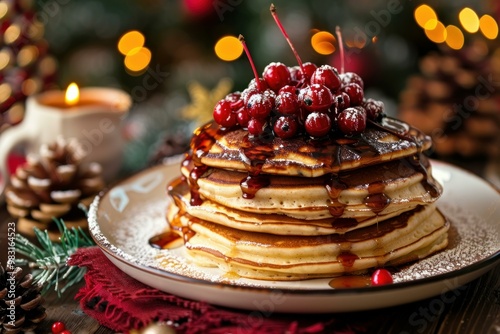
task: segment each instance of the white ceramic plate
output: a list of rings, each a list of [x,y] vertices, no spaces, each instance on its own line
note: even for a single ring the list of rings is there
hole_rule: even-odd
[[[168,182],[179,175],[179,163],[155,167],[144,171],[116,185],[94,201],[89,212],[89,227],[92,237],[112,262],[127,274],[152,287],[183,297],[219,305],[268,313],[274,312],[313,313],[357,311],[392,306],[436,296],[445,302],[455,295],[450,291],[480,276],[497,264],[500,257],[500,194],[490,184],[474,175],[450,165],[433,161],[433,175],[444,185],[444,195],[439,199],[438,206],[451,222],[450,244],[446,250],[404,268],[393,276],[395,283],[391,285],[343,289],[334,289],[329,286],[329,279],[319,279],[289,282],[262,281],[229,277],[219,269],[198,267],[187,262],[183,247],[170,250],[156,250],[147,243],[151,237],[159,234],[167,228],[165,209],[169,199],[165,191]]]

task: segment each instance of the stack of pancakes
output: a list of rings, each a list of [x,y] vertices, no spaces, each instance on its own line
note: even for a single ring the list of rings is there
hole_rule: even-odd
[[[295,280],[320,277],[331,277],[349,273],[360,273],[372,268],[405,263],[420,259],[446,247],[448,224],[434,203],[443,190],[432,177],[429,162],[421,153],[431,146],[430,138],[405,123],[386,117],[380,124],[372,122],[360,136],[316,140],[300,137],[284,140],[271,135],[252,138],[245,129],[223,129],[211,122],[196,131],[191,144],[191,150],[181,168],[182,176],[169,186],[169,194],[174,200],[168,210],[167,217],[172,229],[182,235],[188,256],[197,264],[204,266],[216,266],[229,273],[244,277],[269,280]]]

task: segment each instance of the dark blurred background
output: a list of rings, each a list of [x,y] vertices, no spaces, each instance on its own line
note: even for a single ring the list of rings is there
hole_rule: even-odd
[[[124,169],[130,171],[144,168],[160,147],[173,137],[188,137],[191,130],[210,115],[213,103],[229,90],[243,90],[253,76],[247,59],[234,39],[220,40],[226,36],[244,35],[260,72],[269,62],[280,61],[289,66],[296,65],[296,60],[269,12],[270,0],[42,0],[36,1],[6,1],[10,6],[2,18],[2,29],[5,34],[13,23],[22,26],[37,24],[35,31],[25,44],[37,45],[38,51],[26,65],[11,63],[2,67],[2,53],[0,63],[3,82],[9,83],[10,91],[0,85],[0,95],[4,126],[13,126],[22,119],[22,98],[37,91],[55,87],[64,88],[72,81],[82,86],[118,86],[132,95],[134,106],[126,122],[124,134],[129,143]],[[383,99],[388,114],[400,117],[420,127],[436,141],[433,157],[457,163],[493,178],[498,177],[500,114],[500,54],[498,38],[499,2],[494,0],[425,1],[371,0],[329,1],[274,0],[280,18],[303,61],[340,66],[339,47],[335,34],[336,25],[342,28],[346,56],[345,69],[361,75],[365,82],[365,96]],[[19,54],[23,47],[4,42],[2,52],[7,48],[12,59]],[[34,83],[15,95],[27,78],[34,79]],[[488,92],[478,96],[478,90]]]

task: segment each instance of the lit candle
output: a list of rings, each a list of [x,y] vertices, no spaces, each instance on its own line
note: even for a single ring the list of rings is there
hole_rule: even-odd
[[[76,138],[80,141],[82,148],[87,155],[85,161],[90,162],[99,162],[103,168],[104,176],[109,181],[119,171],[123,149],[123,142],[120,123],[130,108],[132,101],[130,95],[118,89],[110,88],[85,88],[79,89],[76,84],[71,84],[66,91],[56,90],[48,91],[31,96],[27,99],[24,119],[20,124],[3,132],[0,144],[0,174],[7,176],[0,183],[0,198],[8,176],[6,165],[6,159],[10,151],[19,144],[24,143],[26,153],[38,154],[41,145],[53,143],[60,137],[67,139]]]

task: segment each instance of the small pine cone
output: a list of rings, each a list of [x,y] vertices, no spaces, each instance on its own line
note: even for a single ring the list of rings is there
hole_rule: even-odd
[[[186,153],[189,149],[189,139],[181,134],[175,134],[173,135],[166,135],[159,143],[154,153],[149,160],[149,165],[154,165],[163,163],[169,160],[167,159],[175,156]]]
[[[41,293],[42,285],[38,283],[34,284],[32,274],[23,275],[22,269],[17,267],[10,271],[5,271],[4,267],[0,264],[0,333],[11,334],[19,333],[29,331],[33,331],[46,316],[45,308],[42,306],[43,300]]]
[[[82,203],[88,205],[92,199],[104,186],[101,166],[95,162],[87,165],[80,164],[84,156],[82,147],[77,140],[66,141],[61,139],[50,145],[41,146],[39,159],[29,156],[25,165],[17,169],[16,173],[11,178],[11,183],[6,189],[5,194],[9,213],[16,218],[42,223],[40,227],[47,227],[54,217],[64,219],[67,224],[73,221],[85,220],[84,212],[78,209],[78,204]]]

